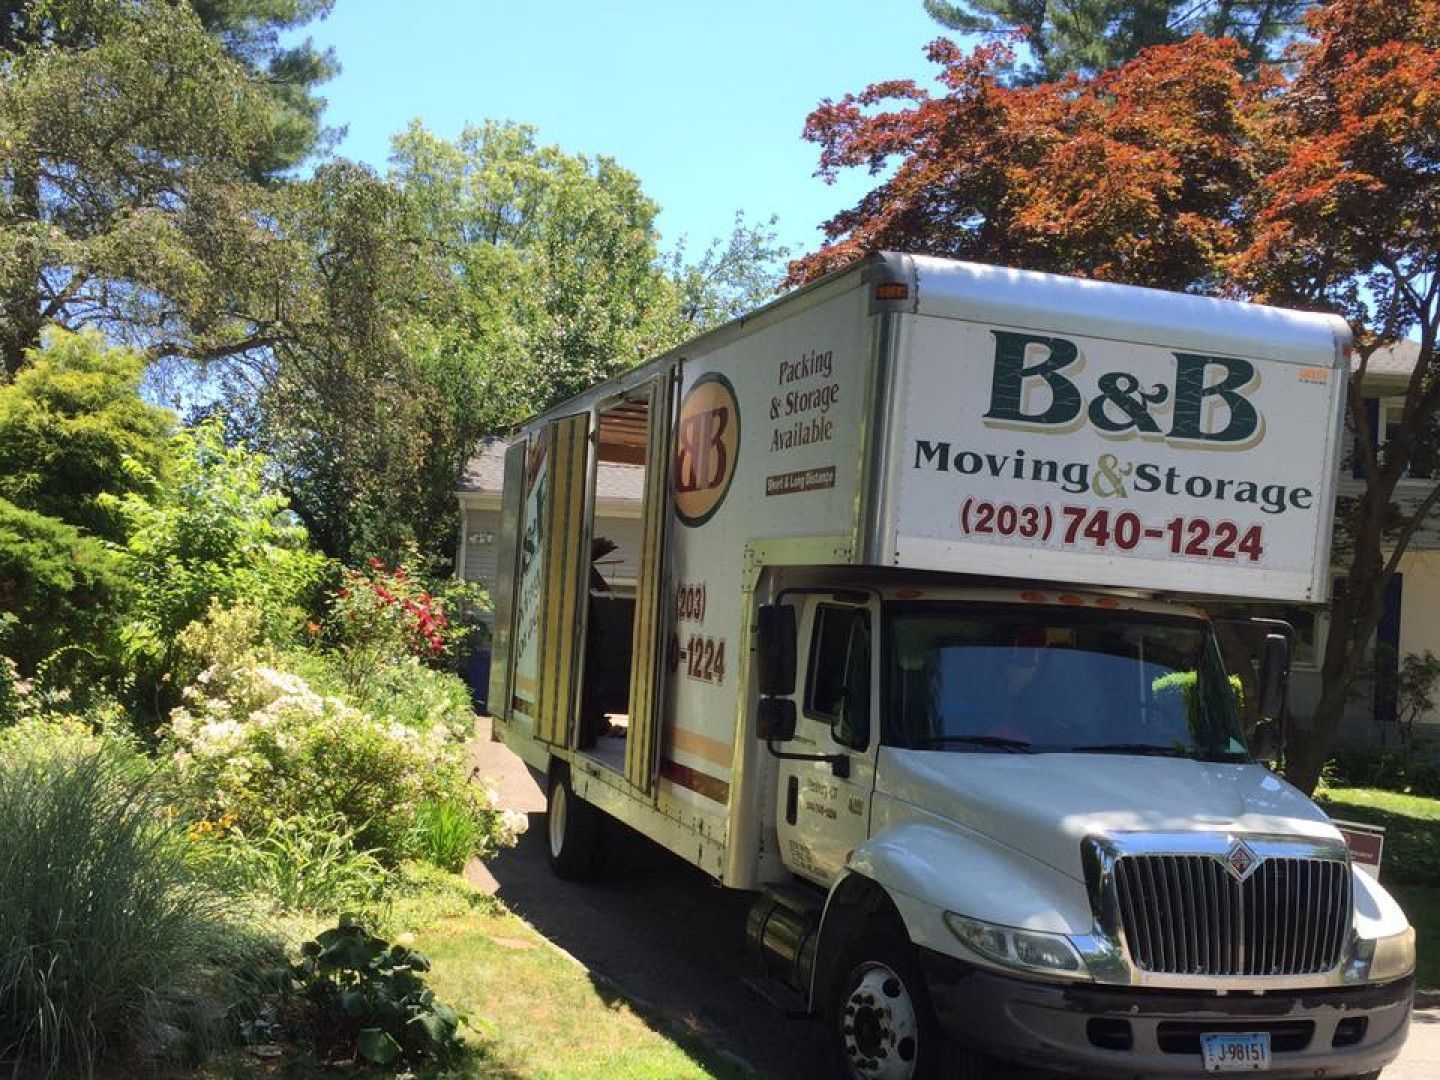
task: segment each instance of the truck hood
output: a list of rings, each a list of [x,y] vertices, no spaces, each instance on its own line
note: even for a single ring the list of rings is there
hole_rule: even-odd
[[[1086,836],[1141,832],[1214,832],[1341,840],[1327,816],[1299,791],[1259,765],[1205,762],[1185,759],[1101,754],[1013,754],[881,749],[878,765],[876,795],[900,800],[947,819],[1030,856],[1073,878],[1081,880],[1080,843]]]

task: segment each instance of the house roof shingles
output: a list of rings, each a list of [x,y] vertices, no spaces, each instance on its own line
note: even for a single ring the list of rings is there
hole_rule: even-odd
[[[483,441],[479,452],[467,463],[457,490],[457,494],[499,495],[503,488],[506,442],[497,438],[490,438]],[[644,466],[601,462],[598,470],[596,495],[597,499],[641,502],[644,495]]]

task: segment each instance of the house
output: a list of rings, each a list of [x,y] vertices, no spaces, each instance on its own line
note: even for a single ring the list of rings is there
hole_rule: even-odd
[[[456,492],[461,515],[455,566],[463,580],[481,583],[492,596],[495,589],[506,442],[497,438],[484,439],[476,455],[468,462]],[[644,482],[643,464],[600,463],[596,479],[596,536],[613,542],[615,549],[595,561],[594,567],[611,592],[618,596],[634,596],[641,551],[640,519]],[[489,670],[489,647],[480,650],[472,661],[468,680],[479,703],[485,702]]]

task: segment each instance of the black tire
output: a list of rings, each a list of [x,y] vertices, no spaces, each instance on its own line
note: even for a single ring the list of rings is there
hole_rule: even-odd
[[[595,878],[602,868],[604,859],[603,815],[599,810],[576,795],[570,783],[568,768],[558,766],[551,772],[547,795],[547,851],[551,868],[558,878],[569,881],[585,881]]]
[[[831,1075],[852,1080],[983,1080],[985,1064],[979,1055],[956,1047],[945,1035],[931,1005],[913,946],[901,932],[862,931],[843,947],[833,967],[835,975],[825,997],[823,1014]]]

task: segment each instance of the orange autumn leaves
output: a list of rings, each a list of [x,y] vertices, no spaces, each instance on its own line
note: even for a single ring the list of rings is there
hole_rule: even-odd
[[[1237,274],[1257,296],[1278,302],[1326,301],[1353,307],[1356,299],[1337,290],[1353,289],[1346,279],[1377,272],[1393,281],[1425,290],[1424,279],[1434,273],[1440,252],[1440,1],[1398,2],[1391,0],[1347,0],[1317,9],[1309,22],[1316,41],[1302,53],[1303,65],[1277,101],[1267,132],[1281,156],[1264,180],[1251,243],[1234,261]],[[1377,312],[1404,325],[1428,322],[1420,295],[1402,286],[1397,299],[1414,310]]]
[[[929,46],[944,92],[934,96],[910,82],[882,83],[814,110],[804,135],[820,147],[820,176],[857,166],[886,177],[877,189],[826,225],[827,246],[791,265],[790,283],[806,281],[872,250],[909,250],[1186,290],[1243,292],[1296,302],[1328,300],[1327,288],[1406,246],[1437,192],[1435,141],[1440,137],[1439,1],[1344,0],[1317,8],[1310,17],[1313,42],[1297,50],[1289,78],[1276,71],[1245,81],[1237,44],[1200,37],[1148,51],[1115,71],[1030,87],[1006,86],[1001,76],[1011,57],[1007,46],[994,43],[967,53],[944,39]],[[1440,215],[1431,213],[1425,228],[1440,229]]]

